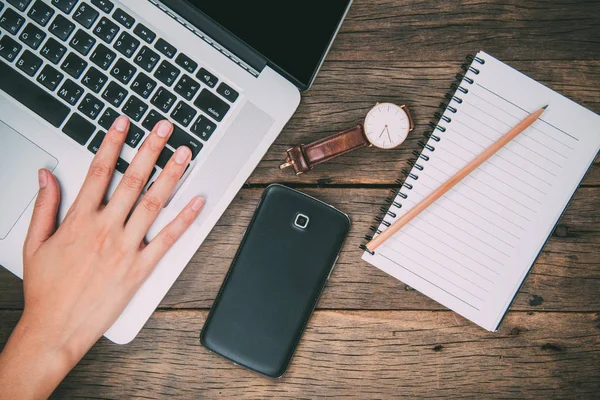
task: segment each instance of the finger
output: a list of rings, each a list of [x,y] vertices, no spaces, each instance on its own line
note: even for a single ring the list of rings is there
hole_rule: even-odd
[[[113,175],[114,170],[129,128],[129,119],[125,116],[120,116],[115,120],[107,133],[90,166],[88,173],[77,198],[76,202],[96,210],[101,204]]]
[[[164,147],[173,130],[173,125],[168,121],[164,120],[158,122],[151,133],[142,145],[140,149],[127,169],[116,190],[107,205],[105,212],[116,217],[124,221],[127,217],[141,193],[143,188],[147,182],[157,159]]]
[[[146,271],[148,275],[165,254],[191,225],[199,214],[206,201],[201,197],[195,197],[188,204],[178,215],[178,216],[159,232],[159,233],[146,247],[142,252],[143,265],[147,265],[150,270]]]
[[[158,178],[156,180],[137,206],[129,219],[125,228],[126,237],[130,238],[132,242],[139,243],[144,237],[173,191],[189,162],[192,154],[189,148],[181,146],[173,155]]]
[[[34,207],[33,213],[24,246],[24,254],[31,254],[35,253],[42,243],[48,239],[56,230],[58,206],[60,202],[60,192],[58,184],[52,173],[45,169],[39,169],[38,174],[39,190]]]

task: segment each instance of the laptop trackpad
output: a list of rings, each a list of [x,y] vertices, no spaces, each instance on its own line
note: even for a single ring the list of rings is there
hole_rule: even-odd
[[[40,168],[46,168],[53,172],[59,161],[0,120],[0,190],[1,194],[0,199],[0,240],[5,239],[10,231],[35,197],[38,190],[38,184],[37,173]]]

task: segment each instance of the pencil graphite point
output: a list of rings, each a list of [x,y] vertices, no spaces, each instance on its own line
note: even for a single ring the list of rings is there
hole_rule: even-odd
[[[547,109],[548,105],[546,105],[541,108],[543,109]]]

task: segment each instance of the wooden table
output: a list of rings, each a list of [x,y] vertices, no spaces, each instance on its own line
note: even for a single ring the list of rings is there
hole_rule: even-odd
[[[183,398],[292,397],[348,396],[362,398],[387,398],[404,396],[467,397],[597,397],[600,387],[600,160],[596,160],[538,260],[497,333],[489,333],[362,261],[358,247],[385,197],[409,159],[466,55],[483,49],[595,112],[600,112],[600,5],[597,0],[570,1],[433,1],[356,0],[319,75],[294,116],[136,340],[122,347],[102,339],[57,389],[56,397],[158,398],[175,395]],[[198,334],[263,189],[274,181],[297,187],[347,212],[354,222],[351,234],[286,376],[280,380],[265,379],[223,360],[199,346]],[[378,100],[411,105],[417,127],[400,150],[388,151],[366,149],[352,153],[300,177],[277,169],[287,146],[316,139],[351,126],[362,119],[369,108]],[[4,344],[23,309],[21,281],[0,269],[0,347]]]

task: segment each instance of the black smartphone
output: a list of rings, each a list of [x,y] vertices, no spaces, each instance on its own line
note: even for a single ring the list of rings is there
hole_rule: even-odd
[[[270,377],[280,377],[285,373],[322,290],[332,271],[350,227],[350,220],[347,215],[327,204],[305,194],[275,183],[266,188],[218,294],[199,337],[203,346],[237,364]]]

